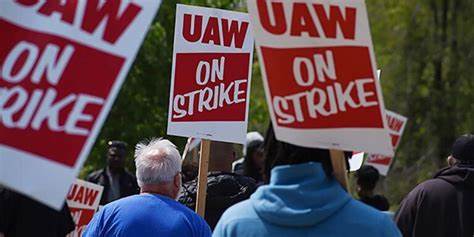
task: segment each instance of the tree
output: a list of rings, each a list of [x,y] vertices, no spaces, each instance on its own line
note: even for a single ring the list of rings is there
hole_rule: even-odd
[[[393,202],[398,203],[406,192],[419,182],[429,177],[441,166],[446,165],[444,160],[449,154],[451,145],[455,138],[461,134],[473,131],[473,82],[470,77],[473,69],[468,65],[472,60],[473,21],[469,17],[474,9],[474,2],[466,0],[393,1],[389,0],[381,1],[369,0],[367,2],[374,44],[379,66],[382,70],[381,80],[383,85],[386,107],[408,116],[409,122],[393,168],[387,179],[387,190]]]

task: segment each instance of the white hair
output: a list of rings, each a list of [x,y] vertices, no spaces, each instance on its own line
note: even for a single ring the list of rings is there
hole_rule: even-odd
[[[137,144],[135,150],[135,157],[136,173],[138,184],[141,187],[146,184],[159,184],[173,181],[175,175],[179,172],[181,172],[181,157],[175,145],[168,140],[159,138],[159,139],[154,138],[147,142],[142,142]]]

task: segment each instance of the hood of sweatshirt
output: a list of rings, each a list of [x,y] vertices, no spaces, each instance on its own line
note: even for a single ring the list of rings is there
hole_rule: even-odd
[[[270,184],[262,186],[252,195],[250,199],[257,214],[263,219],[273,224],[282,226],[301,227],[316,225],[330,217],[343,207],[351,198],[335,179],[326,177],[325,173],[320,163],[315,163],[312,162],[294,165],[288,165],[278,166],[272,169]]]
[[[459,164],[452,167],[448,167],[441,170],[435,175],[435,179],[436,178],[442,179],[454,185],[464,185],[471,188],[474,188],[474,167],[472,166]]]

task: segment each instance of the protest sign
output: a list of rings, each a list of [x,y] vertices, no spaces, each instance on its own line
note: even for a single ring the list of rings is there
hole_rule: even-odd
[[[355,150],[388,155],[393,155],[385,119],[385,110],[380,86],[377,79],[375,58],[373,50],[365,3],[361,0],[353,1],[284,1],[248,0],[248,9],[256,40],[256,46],[259,57],[267,101],[276,136],[279,140],[303,146],[342,150]]]
[[[387,110],[386,113],[387,120],[390,131],[391,141],[394,152],[398,148],[403,132],[407,122],[407,118],[391,111]],[[392,156],[377,155],[373,154],[369,154],[365,162],[366,165],[370,165],[374,167],[378,170],[380,174],[386,176],[392,163],[393,163],[394,157]]]
[[[66,201],[76,226],[75,230],[68,235],[68,237],[80,237],[85,229],[88,223],[92,220],[93,216],[97,209],[98,209],[103,190],[103,187],[92,183],[77,179],[72,185],[66,198]]]
[[[249,23],[248,14],[223,10],[182,5],[178,4],[176,12],[173,64],[172,72],[167,133],[171,135],[200,138],[218,141],[244,143],[247,129],[247,121],[253,49],[253,36]]]
[[[123,0],[105,1],[94,0],[82,1],[19,1],[2,1],[0,11],[0,60],[0,183],[57,209],[63,205],[69,186],[75,178],[87,156],[135,57],[137,51],[161,1],[127,1]]]
[[[353,154],[349,160],[350,171],[352,172],[355,171],[359,170],[363,163],[364,159],[365,152],[353,152]]]

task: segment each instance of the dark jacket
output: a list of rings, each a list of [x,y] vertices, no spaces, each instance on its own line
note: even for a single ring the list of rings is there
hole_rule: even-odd
[[[19,237],[41,236],[62,237],[74,230],[75,224],[71,216],[70,210],[65,203],[61,211],[57,211],[49,207],[30,198],[16,192],[0,187],[0,233],[4,233],[6,237],[14,236]]]
[[[388,211],[390,207],[390,205],[387,199],[382,195],[377,195],[379,194],[368,197],[361,197],[359,200],[364,203],[377,209],[381,211]]]
[[[219,172],[210,172],[208,175],[208,182],[206,202],[205,220],[213,230],[218,221],[226,209],[235,204],[241,201],[248,199],[252,193],[257,189],[256,181],[248,177],[236,174],[217,171]],[[197,189],[197,178],[184,184],[178,199],[178,201],[193,210],[195,210]]]
[[[474,237],[474,167],[457,165],[440,170],[434,178],[420,184],[413,190],[409,193],[402,203],[395,219],[404,236],[423,237],[427,236],[434,237]]]
[[[120,195],[121,198],[139,193],[139,188],[135,176],[130,173],[124,169],[119,173]],[[87,181],[103,186],[104,188],[101,200],[99,205],[103,205],[107,204],[107,200],[108,194],[110,187],[110,183],[109,178],[106,171],[106,167],[105,169],[98,170],[92,173],[87,177]]]

